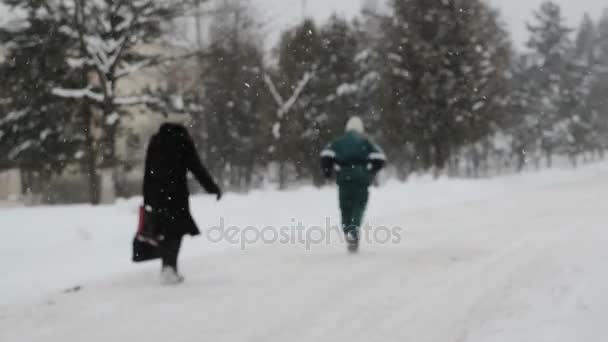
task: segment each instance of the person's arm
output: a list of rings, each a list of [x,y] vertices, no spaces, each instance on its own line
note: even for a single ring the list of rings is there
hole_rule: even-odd
[[[370,171],[374,174],[378,173],[386,164],[387,159],[385,154],[379,146],[374,143],[370,141],[370,153],[368,157]]]
[[[149,142],[146,151],[143,182],[143,197],[145,206],[149,206],[151,201],[153,197],[152,188],[152,176],[154,172],[154,168],[155,166],[152,160],[152,154],[155,153],[154,148],[154,142],[155,144],[154,137],[152,137]]]
[[[333,173],[335,161],[336,154],[334,150],[332,149],[332,145],[330,144],[322,150],[320,155],[321,161],[321,166],[323,174],[326,178],[331,178]]]
[[[186,158],[187,168],[194,176],[203,188],[209,193],[217,195],[218,201],[221,197],[223,195],[221,190],[201,161],[198,152],[197,152],[193,141],[186,129],[184,136],[186,152]]]

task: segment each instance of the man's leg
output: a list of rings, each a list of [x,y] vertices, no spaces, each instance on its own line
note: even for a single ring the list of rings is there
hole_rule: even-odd
[[[352,196],[353,196],[352,221],[352,225],[356,228],[358,233],[363,222],[363,219],[366,208],[368,202],[369,194],[368,188],[365,186],[358,185],[355,191],[354,189]]]
[[[177,271],[177,262],[179,253],[181,246],[182,236],[174,236],[168,235],[163,243],[164,248],[163,253],[162,264],[163,268],[170,267]]]
[[[357,228],[353,226],[353,199],[351,185],[344,184],[339,186],[339,203],[341,212],[342,222],[342,228],[345,234]]]
[[[178,269],[177,265],[178,261],[178,257],[181,245],[182,240],[182,236],[174,236],[168,235],[163,242],[162,247],[163,247],[162,268],[161,272],[162,282],[165,284],[175,284],[179,283],[183,281],[183,277],[178,273]]]

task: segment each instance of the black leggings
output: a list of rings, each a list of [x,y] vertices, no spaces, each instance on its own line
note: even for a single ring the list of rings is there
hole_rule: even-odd
[[[174,236],[168,235],[163,242],[163,251],[162,264],[163,268],[166,267],[172,267],[177,272],[177,262],[182,240],[182,236]]]

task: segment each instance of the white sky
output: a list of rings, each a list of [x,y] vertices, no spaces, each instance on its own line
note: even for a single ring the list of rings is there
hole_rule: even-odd
[[[302,0],[250,0],[254,7],[263,12],[268,22],[268,29],[269,33],[266,44],[270,47],[274,46],[278,39],[281,31],[289,27],[297,24],[303,17],[303,11]],[[306,15],[314,18],[317,20],[324,20],[330,17],[334,13],[347,17],[353,17],[359,14],[361,10],[361,5],[363,0],[305,0],[306,4]]]
[[[503,19],[508,25],[517,46],[522,46],[527,38],[526,21],[530,20],[533,10],[538,9],[544,0],[486,0],[494,6],[500,8]],[[259,9],[265,12],[270,21],[269,28],[270,34],[268,38],[269,42],[277,40],[277,32],[298,22],[302,15],[302,0],[249,0]],[[363,0],[305,0],[307,4],[306,14],[320,20],[324,20],[334,12],[350,17],[359,13]],[[562,8],[564,13],[568,20],[568,25],[577,26],[584,12],[589,12],[596,20],[600,16],[604,8],[608,8],[608,0],[555,0]]]
[[[538,9],[544,0],[487,0],[494,6],[500,8],[502,17],[508,25],[514,40],[518,46],[522,46],[527,39],[526,22],[532,18],[532,11]],[[608,8],[608,0],[553,0],[561,6],[562,12],[567,19],[570,26],[576,28],[579,24],[585,12],[590,13],[595,20],[599,19],[603,10]]]
[[[267,24],[266,28],[267,32],[266,49],[277,43],[280,31],[290,26],[297,24],[302,17],[302,2],[306,1],[306,15],[322,21],[326,19],[334,12],[347,17],[352,17],[358,14],[364,1],[375,1],[373,0],[249,0],[263,15]],[[511,32],[516,46],[522,47],[527,39],[526,23],[532,16],[532,11],[539,8],[543,0],[485,0],[494,6],[500,8],[502,16]],[[584,13],[589,12],[595,19],[599,18],[603,10],[608,8],[608,0],[553,0],[561,6],[570,26],[575,27],[579,24]],[[5,9],[0,6],[0,21],[8,19],[8,14]],[[375,0],[381,3],[386,0]]]

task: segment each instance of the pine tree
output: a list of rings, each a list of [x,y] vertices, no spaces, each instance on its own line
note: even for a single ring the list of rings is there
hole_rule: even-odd
[[[392,15],[383,20],[384,41],[380,47],[386,57],[383,64],[382,77],[387,86],[383,98],[386,144],[395,151],[389,151],[400,168],[415,162],[415,168],[441,170],[453,154],[466,144],[475,142],[491,133],[493,125],[496,121],[497,109],[504,100],[506,88],[505,71],[509,64],[510,51],[506,33],[498,23],[497,15],[480,1],[452,1],[432,2],[419,0],[391,1]],[[415,160],[411,160],[413,156],[403,152],[410,150],[415,154]]]
[[[516,160],[516,171],[521,172],[532,157],[533,158],[538,149],[538,136],[539,116],[536,110],[535,106],[537,99],[533,88],[534,84],[530,80],[530,76],[528,73],[530,66],[529,56],[521,55],[514,59],[511,69],[513,74],[510,84],[510,97],[508,103],[508,114],[502,124],[503,128],[511,138],[511,151],[512,155]]]
[[[64,59],[58,71],[71,76],[49,79],[44,77],[35,82],[57,98],[46,99],[44,103],[65,104],[67,100],[74,100],[66,108],[78,108],[72,122],[78,122],[84,134],[84,155],[79,154],[85,162],[85,172],[89,178],[90,198],[92,203],[99,203],[99,185],[98,168],[103,165],[113,167],[120,165],[116,155],[116,137],[119,131],[121,120],[128,113],[125,109],[130,106],[142,104],[159,105],[163,104],[162,100],[147,93],[140,93],[122,97],[117,91],[119,82],[144,68],[161,63],[165,58],[160,54],[144,52],[143,46],[157,42],[162,36],[166,23],[182,13],[187,7],[187,1],[122,0],[118,1],[52,0],[45,1],[3,0],[7,4],[12,6],[18,11],[29,13],[18,31],[38,27],[42,19],[49,30],[46,37],[43,33],[37,33],[42,41],[61,41],[63,50],[51,56],[57,58],[59,53]],[[48,37],[49,33],[58,34],[57,38]],[[75,113],[70,109],[62,113]]]
[[[594,63],[593,77],[589,99],[589,104],[593,111],[593,147],[603,156],[605,151],[608,147],[608,100],[605,99],[608,92],[608,8],[604,12],[597,26],[594,47],[592,51],[592,56]]]
[[[380,21],[374,12],[364,12],[365,16],[361,19],[355,20],[353,27],[358,40],[358,51],[354,59],[356,66],[356,74],[355,78],[357,85],[357,108],[359,116],[363,118],[365,123],[378,139],[382,139],[382,133],[380,119],[383,108],[380,101],[383,85],[380,74],[382,58],[378,43],[383,39],[379,25]],[[368,6],[365,10],[369,11],[371,10]]]
[[[264,57],[261,47],[258,26],[253,17],[252,9],[237,2],[221,9],[212,25],[211,34],[211,43],[208,49],[202,82],[202,111],[195,116],[195,128],[205,134],[199,135],[199,141],[205,149],[208,162],[214,174],[223,179],[224,185],[238,189],[247,189],[251,184],[255,167],[264,160],[263,135],[265,131],[262,127],[263,115],[268,108],[268,100],[263,79]]]
[[[560,137],[564,137],[566,116],[570,113],[570,107],[571,100],[567,84],[572,81],[569,78],[571,63],[572,43],[569,36],[572,30],[565,25],[565,19],[562,15],[560,7],[551,1],[546,1],[541,6],[539,10],[534,13],[534,22],[528,25],[530,36],[527,46],[530,50],[530,65],[526,72],[529,76],[531,98],[536,99],[531,105],[531,110],[536,112],[538,116],[537,125],[537,132],[540,147],[546,158],[548,167],[552,165],[552,157],[560,143]]]
[[[159,102],[159,100],[146,94],[134,94],[127,96],[122,96],[117,93],[118,83],[141,69],[158,63],[164,56],[142,52],[142,45],[157,42],[163,35],[163,25],[177,16],[184,10],[180,2],[143,0],[137,1],[109,1],[89,2],[81,0],[75,0],[72,9],[63,14],[73,18],[64,29],[78,39],[78,50],[71,60],[72,64],[87,66],[88,77],[86,86],[81,89],[72,89],[65,87],[58,87],[54,89],[55,96],[67,98],[87,99],[102,111],[104,136],[102,154],[111,164],[114,157],[114,141],[120,122],[120,118],[125,115],[124,107],[135,105]]]
[[[24,180],[38,181],[38,189],[30,189],[37,184],[25,184],[25,191],[41,191],[40,186],[52,174],[61,172],[70,163],[78,162],[82,156],[82,149],[83,136],[80,123],[75,119],[78,108],[72,102],[55,98],[51,93],[52,87],[58,84],[74,84],[78,81],[77,72],[66,63],[68,49],[75,41],[61,30],[62,22],[58,21],[47,11],[42,1],[5,1],[5,3],[21,10],[25,15],[24,21],[27,25],[20,24],[2,30],[0,37],[7,48],[3,62],[0,66],[0,79],[3,85],[0,90],[2,114],[0,114],[0,164],[4,167],[16,167],[21,170]]]
[[[281,138],[278,144],[277,154],[283,164],[289,164],[293,166],[298,179],[312,179],[314,184],[320,185],[323,179],[318,163],[318,156],[321,150],[330,140],[343,132],[344,125],[350,116],[362,114],[359,106],[360,84],[358,79],[359,67],[356,58],[360,50],[360,43],[355,25],[335,15],[319,28],[309,19],[293,30],[284,34],[279,49],[279,58],[278,73],[281,77],[281,93],[287,94],[292,93],[302,84],[302,74],[311,76],[293,104],[287,117],[281,125]]]
[[[597,68],[594,53],[596,38],[595,24],[589,15],[585,14],[577,35],[574,46],[573,57],[574,61],[570,67],[569,81],[567,84],[569,101],[570,116],[567,112],[563,112],[569,117],[568,126],[570,141],[567,151],[571,158],[572,163],[576,166],[578,161],[578,156],[586,151],[593,150],[597,140],[594,127],[597,122],[597,115],[596,110],[592,107],[591,95],[592,86],[595,80],[595,73]]]
[[[469,37],[470,49],[464,48],[460,56],[465,59],[465,63],[459,68],[466,80],[462,83],[459,91],[466,100],[461,102],[462,108],[461,116],[465,126],[462,133],[462,137],[458,140],[457,147],[461,144],[465,146],[472,175],[478,177],[482,167],[487,169],[487,159],[494,146],[496,139],[502,139],[500,129],[507,115],[509,95],[510,68],[512,56],[511,43],[507,32],[500,23],[499,13],[480,2],[470,3],[470,8],[465,10],[465,14],[458,17],[467,25],[460,25],[464,31],[464,37]],[[452,152],[451,157],[459,158],[456,152]],[[463,38],[463,44],[467,44],[467,39]]]
[[[315,134],[310,136],[306,146],[310,146],[309,157],[303,160],[305,167],[310,170],[315,184],[320,184],[323,178],[316,158],[322,149],[330,140],[343,133],[345,124],[350,116],[357,115],[366,116],[360,107],[358,98],[360,85],[357,76],[359,69],[356,58],[360,48],[360,44],[357,32],[353,25],[345,20],[334,15],[320,29],[319,36],[321,43],[318,65],[313,82],[310,86],[310,90],[314,95],[315,99],[311,106],[315,108],[316,117],[311,118]]]
[[[312,176],[311,169],[306,167],[304,163],[311,159],[318,159],[314,152],[319,140],[319,126],[315,124],[317,118],[320,114],[318,106],[313,105],[318,98],[313,89],[322,48],[322,44],[317,27],[312,20],[306,20],[298,26],[283,33],[277,50],[278,64],[275,79],[278,79],[276,90],[282,94],[292,94],[293,103],[289,107],[289,112],[284,114],[275,126],[274,132],[276,143],[273,149],[274,158],[279,164],[280,187],[286,186],[288,174],[295,174],[295,178],[302,180]]]

